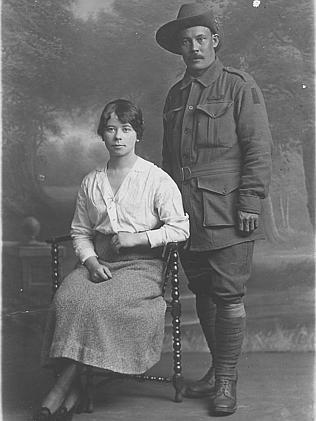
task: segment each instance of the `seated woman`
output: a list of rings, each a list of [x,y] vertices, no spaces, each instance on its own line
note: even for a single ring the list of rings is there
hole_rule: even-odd
[[[127,100],[118,99],[106,105],[101,115],[98,131],[109,153],[109,160],[105,166],[89,173],[83,180],[78,194],[76,208],[71,227],[74,250],[82,263],[64,279],[55,296],[51,308],[43,346],[44,365],[55,365],[59,373],[56,383],[42,402],[39,410],[34,417],[34,421],[69,419],[80,396],[78,380],[80,368],[84,364],[121,373],[132,374],[142,374],[159,361],[164,333],[165,302],[162,296],[163,272],[163,263],[161,259],[161,247],[170,242],[185,241],[189,235],[189,221],[184,212],[180,193],[176,185],[164,171],[135,154],[135,145],[142,138],[143,123],[141,110]]]

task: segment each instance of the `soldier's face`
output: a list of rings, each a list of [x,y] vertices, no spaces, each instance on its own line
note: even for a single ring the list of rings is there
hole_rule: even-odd
[[[181,53],[184,61],[189,71],[197,71],[206,69],[215,59],[215,52],[214,48],[219,44],[218,34],[212,34],[209,28],[201,26],[188,28],[180,32],[179,40]]]

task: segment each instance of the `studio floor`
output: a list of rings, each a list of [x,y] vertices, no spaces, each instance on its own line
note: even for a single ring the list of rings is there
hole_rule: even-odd
[[[234,421],[312,421],[316,419],[314,415],[315,377],[314,350],[314,314],[315,306],[314,283],[314,257],[309,253],[269,254],[259,253],[256,258],[253,277],[249,283],[247,302],[247,333],[244,343],[244,352],[239,363],[238,408],[236,413],[225,418]],[[49,389],[53,379],[52,373],[39,367],[41,344],[47,309],[46,303],[41,309],[33,306],[33,300],[39,306],[38,297],[32,295],[32,301],[14,295],[14,301],[5,309],[2,324],[2,417],[3,421],[31,421],[33,412]],[[209,415],[209,399],[183,399],[183,403],[175,403],[172,384],[140,383],[124,380],[115,380],[95,390],[95,411],[91,414],[75,414],[73,421],[142,421],[207,420],[215,418]],[[183,369],[183,374],[186,382],[199,378],[208,370],[209,360],[205,345],[194,309],[194,300],[187,292],[183,281],[181,295],[183,314],[181,322]],[[160,362],[151,370],[152,374],[169,376],[172,370],[172,355],[164,352]],[[166,350],[170,350],[170,325],[167,330]],[[44,291],[50,291],[49,284]]]
[[[314,354],[290,352],[268,353],[254,352],[242,355],[239,368],[238,399],[238,409],[236,413],[226,418],[235,421],[314,421],[313,405],[314,393]],[[78,421],[135,421],[206,420],[216,418],[209,415],[209,399],[190,399],[184,398],[182,403],[174,403],[173,398],[174,394],[171,384],[160,384],[149,382],[141,383],[125,380],[115,380],[95,390],[95,411],[91,414],[75,414],[73,420]],[[52,378],[51,373],[39,368],[36,358],[37,351],[31,355],[26,352],[24,359],[16,360],[17,354],[23,352],[21,348],[3,356],[2,395],[3,410],[2,415],[4,421],[27,421],[32,419],[31,415],[34,409],[51,384]],[[186,382],[201,376],[208,369],[208,357],[206,353],[189,353],[183,353],[183,372]],[[170,353],[164,353],[160,362],[150,371],[155,374],[169,375],[172,358]]]

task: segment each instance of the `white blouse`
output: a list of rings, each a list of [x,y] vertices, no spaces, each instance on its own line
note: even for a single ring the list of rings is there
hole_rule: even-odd
[[[133,233],[146,232],[151,248],[165,245],[169,242],[178,242],[186,240],[189,236],[189,220],[183,209],[181,194],[175,183],[168,174],[150,162],[138,157],[134,165],[123,181],[115,195],[108,180],[106,168],[97,169],[89,173],[83,180],[79,189],[74,217],[71,226],[71,234],[75,252],[82,263],[91,256],[97,256],[94,249],[93,239],[97,231],[107,235],[123,231]]]

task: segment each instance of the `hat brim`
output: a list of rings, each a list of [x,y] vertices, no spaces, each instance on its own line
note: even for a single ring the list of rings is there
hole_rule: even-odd
[[[178,39],[178,35],[180,31],[191,27],[197,26],[201,26],[208,27],[212,33],[219,33],[212,22],[213,15],[210,13],[205,13],[203,14],[174,20],[167,23],[160,27],[156,33],[156,40],[159,45],[163,48],[175,54],[181,55],[181,53]],[[220,43],[219,43],[215,50],[218,50]]]

